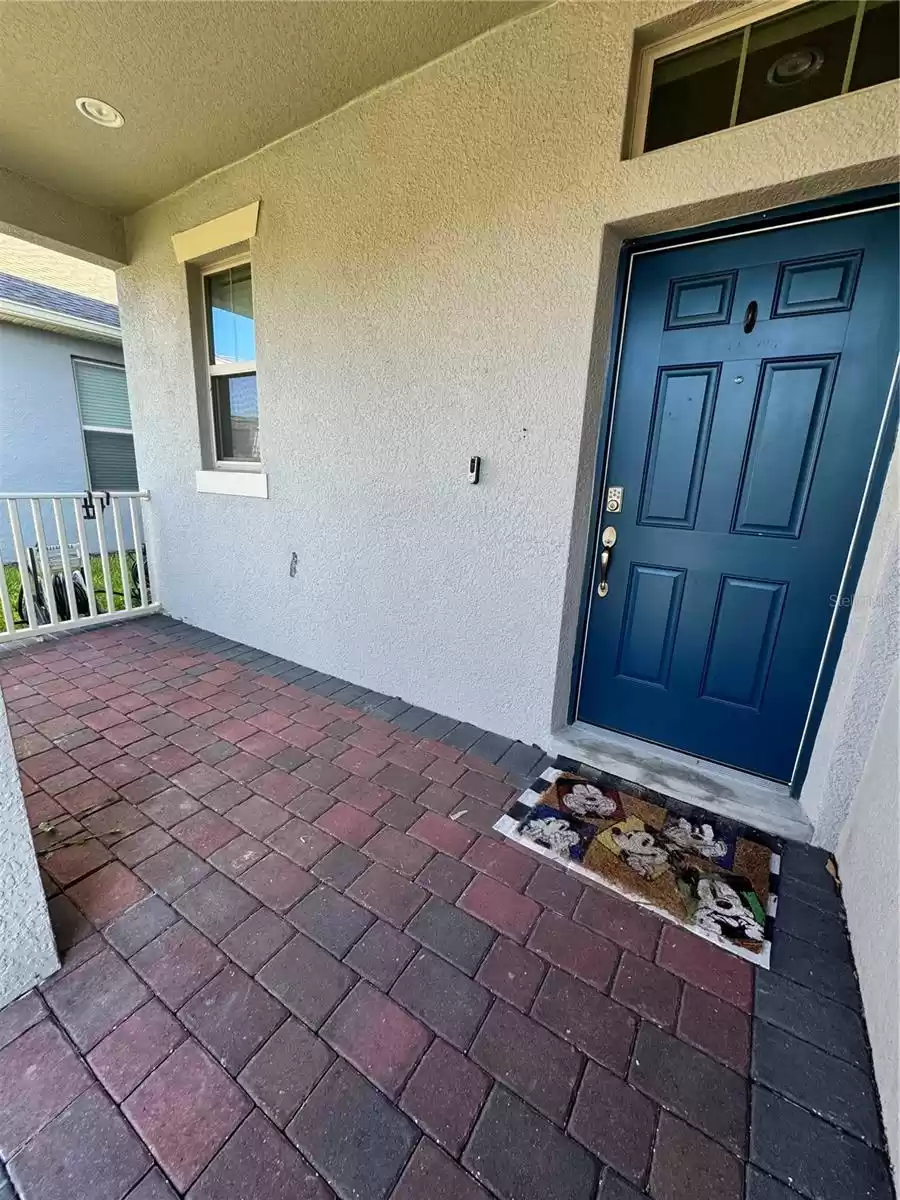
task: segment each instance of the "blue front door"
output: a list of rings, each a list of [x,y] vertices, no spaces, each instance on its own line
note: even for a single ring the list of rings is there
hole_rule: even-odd
[[[898,343],[898,210],[891,208],[633,255],[599,529],[616,531],[606,559],[597,544],[577,706],[577,718],[780,780],[790,779],[808,714],[892,379]],[[623,488],[619,509],[609,488]]]

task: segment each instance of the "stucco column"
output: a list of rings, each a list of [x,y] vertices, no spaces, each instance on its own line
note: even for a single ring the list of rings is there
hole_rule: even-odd
[[[0,1006],[4,1005],[46,978],[58,968],[59,964],[45,896],[42,887],[3,699],[0,694]]]

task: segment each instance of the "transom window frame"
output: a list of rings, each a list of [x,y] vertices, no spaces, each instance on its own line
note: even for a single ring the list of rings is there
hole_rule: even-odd
[[[259,409],[258,393],[259,383],[256,359],[215,364],[211,333],[211,323],[208,305],[207,278],[241,265],[249,265],[251,269],[251,287],[254,297],[254,326],[256,321],[255,306],[254,270],[250,249],[238,254],[208,262],[200,267],[200,302],[202,307],[200,315],[203,325],[203,351],[206,373],[206,392],[209,435],[211,440],[210,457],[216,471],[233,472],[263,472],[262,453],[259,459],[219,459],[215,404],[212,381],[216,377],[245,375],[253,373],[257,381],[257,404]]]
[[[85,434],[91,432],[111,434],[121,438],[130,439],[134,458],[134,435],[129,402],[129,424],[127,428],[123,426],[110,426],[85,423],[82,416],[81,400],[79,395],[77,365],[81,364],[120,372],[125,377],[127,390],[127,379],[125,364],[102,359],[96,359],[84,354],[71,354],[70,359],[73,376],[73,381],[85,469],[85,477],[88,491],[98,493],[115,490],[99,486],[95,486],[91,471],[91,466]],[[136,490],[140,490],[139,476],[136,481]]]
[[[647,130],[654,68],[658,60],[740,29],[745,30],[734,101],[739,97],[744,61],[747,55],[751,28],[759,22],[803,6],[810,0],[758,0],[739,9],[693,27],[683,33],[646,44],[637,50],[632,92],[633,101],[625,138],[625,158],[630,159],[665,150],[685,142],[677,142],[648,151],[643,150]],[[840,96],[848,93],[865,6],[865,0],[857,0],[858,9]],[[732,107],[730,124],[715,133],[723,133],[737,127],[737,102]],[[834,96],[802,107],[811,107],[839,98]],[[743,124],[748,125],[773,118],[762,117]]]

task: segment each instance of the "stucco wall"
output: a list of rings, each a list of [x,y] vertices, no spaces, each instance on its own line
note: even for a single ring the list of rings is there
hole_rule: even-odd
[[[897,89],[887,85],[627,161],[620,157],[635,22],[663,19],[680,5],[660,3],[559,4],[496,32],[302,132],[139,213],[128,222],[131,261],[118,280],[141,479],[151,489],[163,602],[174,615],[374,688],[528,741],[543,742],[564,718],[585,552],[604,353],[590,355],[595,323],[604,348],[621,236],[679,227],[891,179],[896,169]],[[271,483],[269,501],[196,494],[194,472],[201,464],[185,273],[175,262],[170,235],[257,199],[263,203],[253,252],[263,461]],[[468,485],[465,466],[473,453],[485,459],[481,485]]]
[[[19,779],[4,702],[0,694],[0,842],[2,849],[0,856],[0,1008],[42,980],[59,967],[56,950]]]
[[[840,840],[838,853],[847,915],[862,991],[867,1025],[872,1046],[886,1132],[895,1169],[900,1162],[900,1009],[898,1003],[900,964],[900,768],[898,693],[898,673],[896,667],[861,781]]]
[[[122,364],[122,348],[0,321],[0,492],[81,492],[87,487],[87,475],[71,357],[75,356]],[[5,506],[0,507],[0,550],[7,561],[14,555]],[[55,543],[57,539],[49,507],[43,514],[47,541]],[[78,540],[74,517],[66,504],[64,512],[70,540]],[[23,536],[27,542],[33,542],[33,525],[22,508]],[[91,551],[97,548],[92,522],[86,522]],[[112,537],[113,525],[108,519],[108,532]]]

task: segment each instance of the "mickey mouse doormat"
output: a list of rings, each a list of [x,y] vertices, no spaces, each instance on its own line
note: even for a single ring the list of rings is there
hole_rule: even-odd
[[[520,796],[493,828],[507,837],[675,922],[751,962],[768,968],[780,862],[780,843],[767,835],[593,769],[559,759]]]

